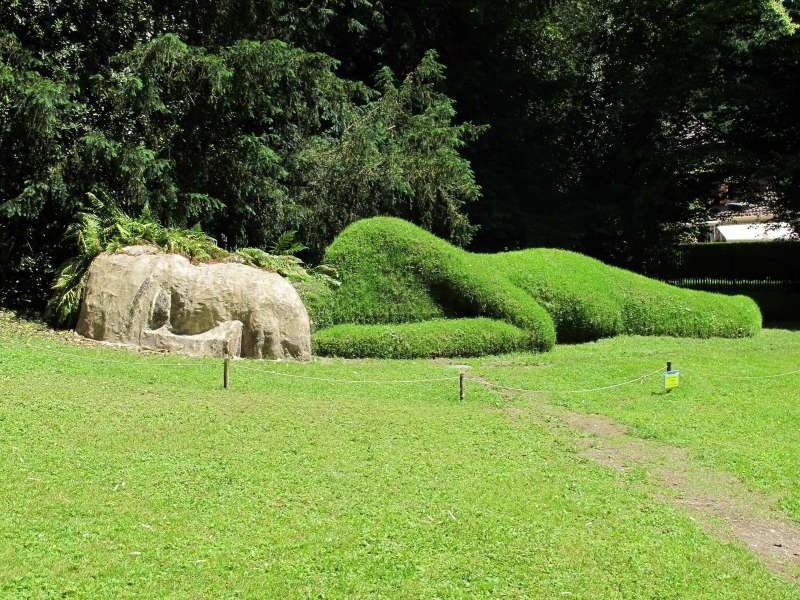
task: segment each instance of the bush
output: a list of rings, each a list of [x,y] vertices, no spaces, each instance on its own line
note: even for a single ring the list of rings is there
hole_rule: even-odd
[[[86,193],[113,196],[120,208],[134,216],[147,204],[162,225],[184,228],[197,222],[232,246],[266,247],[287,230],[298,229],[316,259],[343,226],[365,216],[387,213],[411,219],[456,242],[467,244],[474,230],[464,208],[481,196],[470,163],[462,155],[463,147],[483,130],[457,119],[453,101],[443,92],[444,68],[430,51],[399,83],[387,69],[380,72],[377,90],[337,76],[338,62],[331,56],[298,48],[278,39],[239,40],[228,45],[190,46],[175,33],[142,35],[140,43],[117,46],[118,54],[105,45],[98,56],[76,41],[82,37],[74,28],[60,51],[47,34],[46,50],[30,44],[41,34],[27,31],[20,38],[4,30],[12,15],[36,13],[3,2],[0,20],[0,300],[35,306],[40,295],[26,289],[42,280],[45,269],[73,256],[64,232],[88,207],[84,202]],[[27,19],[20,15],[17,29],[24,32]]]
[[[455,247],[408,222],[396,218],[380,217],[359,221],[343,231],[328,249],[324,260],[338,269],[342,284],[318,314],[318,325],[412,323],[434,320],[437,326],[413,328],[402,335],[406,343],[415,331],[432,347],[428,353],[414,343],[418,355],[436,354],[435,331],[447,335],[442,319],[457,317],[487,317],[511,324],[528,333],[528,349],[549,350],[556,341],[585,341],[621,334],[742,337],[755,335],[760,329],[761,315],[754,301],[741,296],[733,297],[677,288],[566,250],[537,249],[495,254],[474,254]],[[333,343],[334,337],[347,335],[355,344],[357,328],[337,328],[318,332],[319,352],[347,352],[343,343]],[[365,346],[377,356],[395,352],[395,340],[386,337],[383,350],[377,333],[387,329],[367,329]]]
[[[535,341],[530,333],[506,322],[484,318],[468,319],[439,319],[422,322],[378,325],[349,324],[337,325],[316,332],[313,338],[314,353],[351,358],[374,358],[397,359],[477,356],[535,349]]]

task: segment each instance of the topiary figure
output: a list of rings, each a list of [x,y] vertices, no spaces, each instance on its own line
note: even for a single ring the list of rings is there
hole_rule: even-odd
[[[345,229],[328,248],[324,261],[337,269],[342,284],[318,311],[316,321],[321,328],[315,339],[317,351],[324,354],[394,357],[470,355],[515,350],[548,350],[557,342],[581,342],[622,334],[706,337],[741,337],[755,335],[761,328],[761,313],[751,298],[714,294],[677,288],[568,250],[538,249],[492,254],[475,254],[456,247],[407,221],[388,217],[377,217],[356,222]],[[480,327],[454,324],[446,319],[484,317]],[[494,328],[487,319],[503,321],[507,326]],[[510,334],[508,324],[525,334]],[[429,341],[424,344],[413,341],[420,336]],[[372,326],[394,324],[391,330]],[[344,338],[352,341],[345,349]]]

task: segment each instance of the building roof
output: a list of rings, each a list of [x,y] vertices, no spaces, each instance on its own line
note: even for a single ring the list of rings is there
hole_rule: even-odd
[[[787,239],[792,237],[793,231],[790,225],[786,223],[752,223],[750,224],[734,224],[724,225],[720,224],[716,228],[723,241],[761,241]]]

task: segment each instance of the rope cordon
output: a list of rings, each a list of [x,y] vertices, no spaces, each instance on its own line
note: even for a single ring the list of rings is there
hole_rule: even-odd
[[[459,380],[459,376],[454,376],[418,379],[379,380],[367,379],[352,379],[330,378],[289,373],[273,370],[266,370],[243,365],[235,361],[236,369],[280,377],[341,384],[363,384],[370,385],[393,384],[413,384],[432,383]],[[208,367],[206,362],[182,363],[172,363],[141,360],[136,361],[109,359],[78,354],[31,344],[19,344],[10,346],[0,346],[1,349],[11,347],[36,350],[76,360],[105,364],[116,364],[132,366],[143,365],[170,368],[179,368]],[[505,386],[481,379],[480,383],[493,389],[530,394],[573,394],[597,392],[633,384],[638,382],[642,383],[648,378],[664,372],[661,368],[628,380],[600,387],[565,390],[534,389]],[[744,376],[725,376],[732,380],[753,380],[779,378],[800,374],[800,369],[791,371],[766,375]],[[477,380],[473,377],[467,377],[468,380]]]
[[[636,383],[644,383],[645,379],[664,372],[661,368],[626,381],[600,387],[569,390],[555,390],[535,389],[519,388],[504,386],[485,381],[483,383],[488,387],[501,390],[533,394],[564,394],[587,393],[606,390],[624,386]]]
[[[357,380],[329,378],[292,374],[278,371],[257,369],[249,367],[238,365],[236,370],[244,370],[284,377],[325,382],[347,384],[371,384],[375,385],[382,384],[405,384],[428,383],[448,381],[458,381],[459,377],[450,376],[446,377],[424,379],[402,380]]]
[[[728,379],[741,380],[746,380],[765,379],[785,377],[791,375],[800,374],[800,369],[797,370],[775,374],[768,375],[752,376],[729,376]]]

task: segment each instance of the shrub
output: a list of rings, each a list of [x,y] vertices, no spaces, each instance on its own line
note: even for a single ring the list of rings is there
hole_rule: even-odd
[[[460,356],[464,357],[506,353],[516,351],[535,349],[535,341],[530,333],[506,322],[484,318],[468,319],[437,319],[423,322],[377,325],[349,324],[336,325],[316,332],[313,338],[314,353],[351,358],[373,358],[398,359],[448,357]]]
[[[408,222],[396,218],[380,217],[359,221],[343,231],[328,249],[324,260],[338,269],[342,284],[319,312],[319,325],[413,323],[434,320],[437,326],[414,328],[402,334],[405,341],[416,331],[432,346],[436,331],[448,336],[441,319],[457,317],[486,317],[507,322],[529,333],[528,348],[550,350],[557,336],[559,341],[585,341],[621,334],[740,337],[754,335],[761,327],[761,314],[753,301],[741,296],[732,297],[677,288],[566,250],[537,249],[495,254],[474,254],[455,247]],[[347,352],[342,343],[333,343],[333,338],[346,335],[355,344],[357,328],[336,328],[318,332],[319,352]],[[379,329],[366,329],[364,347],[381,356],[395,352],[395,341],[387,337],[385,350],[380,347]],[[418,355],[429,355],[416,344]]]
[[[339,284],[336,270],[325,264],[309,267],[299,258],[287,253],[304,250],[305,246],[291,244],[285,247],[279,246],[273,246],[270,252],[284,252],[285,254],[270,253],[257,248],[245,248],[237,250],[233,254],[243,259],[245,263],[268,271],[276,272],[290,280],[300,295],[309,313],[312,323],[316,323],[317,315],[321,309],[330,299],[331,295]]]

